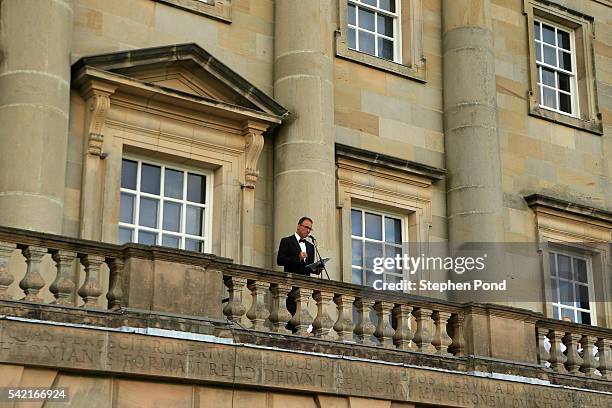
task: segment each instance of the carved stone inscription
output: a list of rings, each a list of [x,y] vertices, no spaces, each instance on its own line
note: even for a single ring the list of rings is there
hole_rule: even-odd
[[[456,407],[533,408],[584,407],[609,407],[612,402],[612,396],[610,395],[582,392],[574,390],[532,385],[507,381],[498,381],[468,376],[450,375],[443,373],[429,373],[418,370],[411,369],[410,378],[410,401],[443,405],[448,405]]]

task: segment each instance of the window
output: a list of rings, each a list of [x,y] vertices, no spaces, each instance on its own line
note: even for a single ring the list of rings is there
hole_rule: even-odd
[[[595,325],[595,312],[594,308],[592,284],[592,275],[590,263],[590,259],[565,253],[557,252],[550,252],[549,265],[550,263],[550,273],[553,313],[553,317],[559,319],[568,319],[575,323],[590,324]]]
[[[119,243],[134,242],[150,245],[158,245],[200,252],[208,251],[210,246],[208,229],[210,225],[210,175],[186,170],[173,166],[168,166],[129,159],[123,159],[121,173],[119,239]]]
[[[398,255],[403,256],[402,244],[403,240],[402,221],[398,218],[367,210],[351,209],[352,265],[352,283],[371,286],[375,280],[383,278],[385,282],[401,282],[404,273],[401,269],[393,271],[386,270],[382,275],[374,274],[373,269],[374,258],[381,257],[394,257]]]
[[[573,32],[543,21],[535,20],[534,25],[535,46],[537,70],[537,78],[539,101],[539,106],[567,115],[577,116],[576,75],[575,50]]]
[[[155,0],[155,1],[185,10],[197,14],[214,18],[227,23],[231,23],[232,17],[231,9],[232,7],[232,0]]]
[[[399,11],[395,0],[350,0],[348,4],[348,44],[349,48],[389,60],[399,62],[401,61],[401,50],[399,46],[399,18],[398,20]]]

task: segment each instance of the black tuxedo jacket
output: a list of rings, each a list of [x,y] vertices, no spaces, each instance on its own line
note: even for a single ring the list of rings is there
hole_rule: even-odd
[[[281,239],[277,256],[277,264],[284,267],[285,272],[301,274],[309,276],[311,271],[305,269],[305,266],[314,262],[315,254],[314,245],[307,241],[305,242],[307,255],[306,262],[301,262],[299,255],[301,251],[300,247],[295,235],[292,235]]]

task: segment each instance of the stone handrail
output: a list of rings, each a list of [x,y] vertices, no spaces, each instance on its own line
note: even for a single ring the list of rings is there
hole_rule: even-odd
[[[610,330],[592,326],[582,325],[550,319],[541,319],[536,324],[536,334],[538,342],[538,355],[539,363],[557,373],[575,375],[612,380],[612,334]]]

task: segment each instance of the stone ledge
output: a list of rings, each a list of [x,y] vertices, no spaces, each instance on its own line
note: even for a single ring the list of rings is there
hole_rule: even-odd
[[[557,210],[589,218],[612,225],[612,212],[604,209],[572,202],[554,197],[537,194],[532,194],[524,197],[524,198],[528,206],[533,208],[539,206]]]

